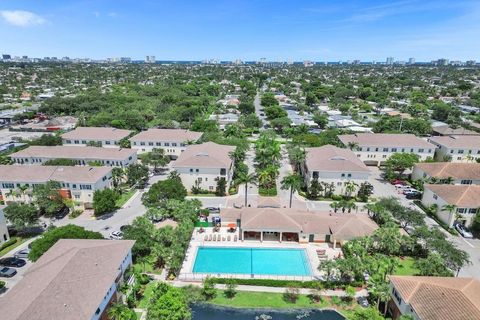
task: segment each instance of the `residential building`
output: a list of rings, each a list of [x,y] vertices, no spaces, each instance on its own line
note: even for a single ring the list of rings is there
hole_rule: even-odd
[[[223,114],[214,114],[210,115],[209,120],[211,120],[216,121],[219,125],[221,129],[224,129],[226,125],[232,124],[236,124],[238,121],[239,117],[237,114],[233,113],[227,113]]]
[[[194,186],[209,191],[215,191],[217,185],[217,181],[221,178],[225,178],[227,185],[227,191],[233,177],[234,163],[230,154],[236,150],[234,146],[221,145],[211,142],[195,145],[189,145],[173,164],[173,168],[177,171],[181,178],[183,184],[189,192]]]
[[[155,56],[151,55],[147,55],[145,58],[145,63],[155,63],[156,61],[156,60]]]
[[[457,184],[466,185],[473,184],[480,185],[480,163],[462,163],[440,162],[435,163],[418,163],[413,167],[412,178],[414,180],[422,180],[438,183]]]
[[[432,131],[433,135],[440,136],[464,135],[468,135],[471,136],[471,135],[480,137],[480,133],[460,127],[456,128],[452,128],[448,125],[441,125],[439,126],[432,126]]]
[[[127,138],[133,131],[107,127],[78,127],[73,130],[62,135],[62,141],[63,145],[78,146],[85,146],[88,144],[93,143],[97,144],[102,147],[111,147],[115,148],[119,146],[121,140]]]
[[[132,257],[131,250],[135,241],[129,240],[114,240],[60,239],[46,252],[26,271],[21,280],[0,299],[0,312],[3,320],[28,320],[32,319],[41,320],[61,319],[78,320],[91,320],[108,319],[107,314],[108,308],[114,303],[120,300],[121,294],[118,289],[124,282],[125,272],[132,263]]]
[[[473,278],[449,277],[398,276],[390,276],[390,290],[391,299],[388,304],[388,311],[394,320],[398,319],[402,315],[410,315],[416,320],[471,320],[480,319],[480,282]]]
[[[330,145],[326,145],[318,148],[306,148],[306,160],[301,170],[308,187],[313,179],[318,179],[318,181],[330,184],[333,183],[335,187],[334,193],[339,194],[346,194],[345,186],[350,182],[356,183],[358,185],[367,181],[371,173],[367,167],[351,150],[340,148]]]
[[[471,225],[480,206],[480,185],[460,185],[438,184],[425,184],[422,199],[422,204],[426,207],[436,206],[438,218],[451,227],[452,227],[455,222],[459,222],[468,227]]]
[[[240,209],[222,209],[220,213],[221,220],[223,225],[227,226],[233,223],[237,225],[240,230],[240,240],[272,241],[309,243],[332,243],[335,248],[338,245],[342,245],[346,242],[362,236],[371,235],[379,227],[365,214],[346,214],[348,213],[337,214],[325,212],[310,212],[296,209],[278,208],[255,208],[245,207]]]
[[[9,240],[10,238],[7,226],[6,221],[3,210],[6,207],[4,206],[0,206],[0,245],[1,245]]]
[[[435,153],[435,159],[438,161],[465,162],[471,162],[475,161],[480,158],[480,136],[466,136],[464,135],[460,136],[457,135],[453,136],[430,137],[429,141],[434,144],[438,147]]]
[[[90,147],[57,146],[31,146],[27,148],[12,154],[10,156],[14,163],[20,164],[41,165],[50,160],[57,159],[67,159],[74,160],[79,165],[88,165],[93,162],[97,162],[103,165],[108,166],[124,167],[137,162],[137,154],[135,149],[108,148]]]
[[[353,150],[357,157],[367,165],[379,166],[384,164],[393,153],[413,153],[417,154],[422,162],[428,158],[433,158],[436,146],[412,134],[381,134],[377,133],[373,134],[365,133],[359,133],[357,134],[348,134],[339,136],[340,141],[347,147]]]
[[[150,152],[155,148],[160,148],[164,150],[165,154],[173,158],[177,158],[187,147],[188,143],[193,143],[199,140],[203,133],[179,129],[148,129],[137,134],[130,138],[131,148],[137,150],[139,153]]]
[[[85,208],[91,208],[93,201],[93,193],[97,190],[101,190],[111,187],[112,171],[111,167],[93,167],[83,166],[79,167],[63,166],[44,166],[40,168],[36,166],[20,166],[0,165],[0,191],[4,200],[7,204],[11,202],[30,202],[33,200],[32,189],[38,185],[45,184],[49,181],[56,181],[60,183],[61,187],[59,191],[62,197],[75,200],[76,205]]]

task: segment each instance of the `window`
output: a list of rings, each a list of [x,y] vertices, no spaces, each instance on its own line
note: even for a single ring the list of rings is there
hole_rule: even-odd
[[[200,178],[197,178],[197,180],[200,184],[203,180],[202,177],[198,177]]]
[[[195,172],[198,173],[199,171],[199,169],[195,169]]]
[[[14,189],[15,187],[13,183],[2,183],[2,187],[6,189]]]
[[[383,158],[386,158],[387,156],[388,155],[383,155]]]
[[[170,143],[166,142],[165,144],[164,142],[164,146],[170,146]]]
[[[405,152],[405,148],[403,148],[402,147],[401,152]]]
[[[75,140],[74,142],[75,144],[79,144],[79,140]]]
[[[155,144],[153,142],[149,142],[149,146],[153,146]]]
[[[175,147],[177,146],[177,143],[172,143],[172,146]]]
[[[213,190],[215,188],[213,186],[209,186],[209,190]]]
[[[418,150],[419,153],[423,153],[424,151],[424,149],[422,148]]]
[[[80,195],[74,195],[75,199],[80,199]]]
[[[193,173],[193,168],[190,168],[190,173]]]
[[[222,176],[226,175],[226,169],[225,168],[221,168],[220,171],[220,175],[224,175]]]
[[[468,211],[468,213],[472,214],[476,214],[477,210],[476,208],[470,208]]]
[[[145,142],[140,142],[141,147],[142,146],[145,146]]]
[[[160,142],[156,142],[156,146],[161,146],[161,143]]]
[[[352,175],[350,173],[346,176],[348,177],[351,177]]]
[[[342,172],[341,177],[345,177],[345,173],[343,173]]]
[[[468,185],[472,184],[472,180],[461,180],[461,184]]]
[[[319,172],[318,171],[314,171],[312,175],[313,178],[318,178],[319,176]]]
[[[109,141],[105,141],[106,146],[107,145],[110,145],[112,143]]]
[[[81,184],[80,185],[80,190],[92,190],[92,186],[91,185]]]
[[[71,140],[66,140],[66,143],[69,144],[71,143]]]
[[[367,146],[366,151],[370,151],[370,148],[368,147]]]
[[[375,148],[375,151],[378,152],[379,150],[379,148]]]
[[[395,289],[394,287],[392,291],[392,292],[399,305],[401,305],[401,301],[402,301],[400,296]]]
[[[383,152],[388,152],[389,149],[387,148],[383,148]]]
[[[458,154],[463,154],[464,152],[464,150],[460,149],[459,151],[458,149]]]
[[[342,186],[342,182],[337,182],[337,186]]]
[[[397,148],[392,148],[391,152],[392,151],[393,152],[397,152]]]
[[[72,188],[75,189],[77,188],[76,184],[72,184]]]
[[[412,149],[411,147],[410,152],[412,152],[413,154],[414,151],[413,147]]]
[[[465,208],[458,208],[457,211],[459,213],[466,213],[467,211],[467,209]]]

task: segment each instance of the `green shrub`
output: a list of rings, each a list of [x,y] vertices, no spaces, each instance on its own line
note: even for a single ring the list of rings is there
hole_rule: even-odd
[[[263,279],[235,279],[236,284],[239,285],[263,286],[270,287],[286,287],[294,284],[300,288],[314,289],[318,287],[318,281],[297,281],[285,280]],[[343,288],[348,285],[355,287],[359,287],[364,284],[360,281],[354,281],[348,284],[341,282],[332,282],[324,283],[326,288]],[[212,278],[212,281],[218,284],[226,284],[232,279],[226,278]]]
[[[332,200],[335,201],[339,201],[343,200],[343,197],[341,195],[333,194],[331,197]]]
[[[13,245],[14,244],[19,240],[15,237],[16,238],[12,238],[4,243],[0,246],[0,251],[8,247]]]
[[[69,218],[72,219],[73,219],[79,216],[83,213],[83,210],[74,210],[71,214],[70,212]]]
[[[0,290],[4,288],[5,286],[6,282],[2,281],[0,281]]]

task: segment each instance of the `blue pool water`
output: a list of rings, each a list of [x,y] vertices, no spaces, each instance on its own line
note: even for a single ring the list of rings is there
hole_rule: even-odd
[[[311,275],[311,269],[304,249],[263,248],[253,248],[199,247],[197,253],[193,269],[193,273],[220,273],[243,274],[272,275],[303,276],[307,276]]]

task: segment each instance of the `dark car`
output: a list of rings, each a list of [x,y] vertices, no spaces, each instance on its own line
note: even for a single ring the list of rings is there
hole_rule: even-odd
[[[17,272],[15,269],[7,267],[2,267],[4,268],[0,268],[0,277],[5,277],[9,278],[14,276]]]
[[[422,193],[417,191],[408,191],[406,192],[405,193],[406,199],[421,199],[422,197]]]
[[[13,267],[18,267],[16,268],[23,267],[26,263],[26,261],[25,260],[13,257],[10,257],[6,258],[0,259],[0,266]]]

